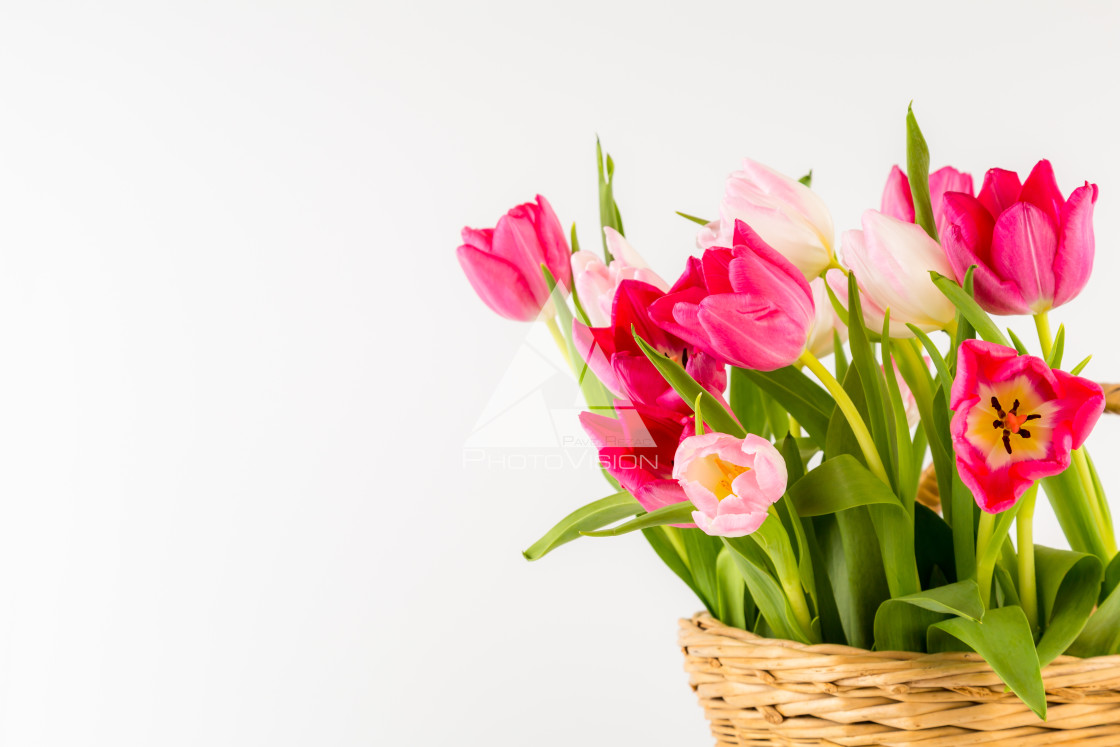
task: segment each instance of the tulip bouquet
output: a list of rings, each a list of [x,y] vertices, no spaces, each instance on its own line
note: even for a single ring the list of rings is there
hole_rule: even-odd
[[[807,177],[793,180],[749,159],[729,178],[717,221],[697,220],[699,256],[690,256],[672,284],[648,267],[626,239],[613,188],[614,161],[598,155],[603,258],[580,249],[574,225],[568,238],[546,199],[515,207],[490,230],[464,229],[458,258],[473,287],[492,310],[509,319],[545,321],[578,378],[588,407],[580,419],[614,492],[569,514],[524,553],[531,561],[580,536],[614,536],[638,531],[720,622],[769,637],[916,652],[974,650],[1043,719],[1047,707],[1040,669],[1061,654],[1088,656],[1120,653],[1120,561],[1104,487],[1084,443],[1107,404],[1100,385],[1079,376],[1089,359],[1064,369],[1065,328],[1052,335],[1047,313],[1077,296],[1089,280],[1094,254],[1092,219],[1098,188],[1088,182],[1063,197],[1048,161],[1039,161],[1024,181],[1014,172],[991,168],[975,192],[972,176],[949,167],[930,173],[926,143],[911,112],[907,116],[906,170],[891,171],[879,210],[868,210],[835,250],[832,218]],[[1031,524],[1040,486],[1051,503],[1072,550],[1035,546]],[[1038,343],[1025,343],[992,316],[1031,315]]]

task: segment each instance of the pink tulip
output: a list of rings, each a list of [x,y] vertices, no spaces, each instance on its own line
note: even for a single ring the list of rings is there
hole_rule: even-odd
[[[720,220],[709,224],[698,233],[697,244],[702,249],[731,246],[734,239],[736,221],[743,221],[756,231],[763,241],[795,265],[807,280],[817,277],[832,262],[834,229],[830,214],[823,202],[813,191],[799,182],[750,159],[744,159],[742,170],[733,173],[727,180],[725,194],[720,207]]]
[[[1048,160],[1039,161],[1021,187],[1016,173],[999,169],[988,170],[978,197],[948,192],[944,203],[949,226],[941,238],[957,279],[962,282],[970,265],[978,265],[974,275],[975,298],[990,313],[1004,315],[1040,313],[1070,301],[1085,287],[1092,269],[1095,247],[1092,219],[1098,188],[1087,182],[1063,199]]]
[[[672,475],[678,446],[688,433],[695,430],[693,416],[618,400],[615,404],[617,418],[585,412],[580,414],[581,425],[598,449],[600,465],[640,502],[647,512],[686,500],[685,493]]]
[[[707,250],[699,263],[700,269],[685,282],[679,282],[668,294],[650,307],[650,316],[661,328],[721,360],[743,368],[768,371],[784,367],[796,361],[804,350],[815,313],[813,295],[809,285],[796,267],[767,244],[745,223],[737,220],[733,248],[714,247]]]
[[[1012,506],[1037,479],[1061,473],[1071,464],[1071,450],[1081,447],[1104,409],[1105,401],[1101,387],[1094,382],[1049,368],[1041,358],[1017,354],[1015,350],[993,343],[967,339],[960,347],[956,375],[952,386],[950,407],[955,411],[950,426],[959,474],[983,511],[996,514]]]
[[[947,166],[929,174],[929,184],[932,208],[938,235],[942,237],[948,226],[944,208],[944,196],[946,192],[958,192],[973,195],[973,181],[971,175]],[[882,196],[881,210],[883,214],[912,224],[915,219],[915,210],[908,177],[898,166],[893,166]]]
[[[610,325],[611,313],[615,294],[622,280],[638,280],[653,286],[664,292],[669,289],[669,285],[647,265],[624,237],[612,228],[606,226],[604,230],[609,251],[615,258],[608,267],[597,255],[587,251],[580,251],[573,254],[571,260],[575,286],[581,303],[592,326],[603,327]]]
[[[494,229],[463,228],[462,233],[463,244],[456,250],[459,262],[476,293],[493,311],[506,318],[521,321],[534,321],[543,311],[550,314],[548,286],[541,269],[544,264],[565,291],[571,287],[570,251],[562,228],[548,201],[538,195],[535,203],[526,203],[512,208],[500,219]]]
[[[697,527],[712,536],[738,537],[753,533],[767,517],[768,508],[783,496],[787,483],[787,470],[781,455],[769,441],[751,433],[744,440],[719,432],[687,437],[677,449],[673,474],[696,509],[692,515]]]
[[[947,275],[953,272],[941,248],[920,226],[869,210],[862,215],[863,230],[849,230],[842,235],[842,253],[844,261],[855,275],[861,294],[861,305],[867,326],[873,330],[882,330],[886,308],[890,308],[891,337],[913,337],[906,324],[913,324],[924,331],[943,329],[955,319],[956,309],[933,283],[929,274],[931,270]],[[843,291],[841,298],[847,300],[846,285],[838,276],[829,279],[834,291]]]
[[[653,303],[665,296],[665,291],[647,283],[630,279],[621,281],[615,294],[608,326],[588,327],[577,321],[573,322],[573,339],[577,350],[603,384],[616,395],[642,405],[688,414],[692,412],[691,403],[686,403],[672,388],[637,344],[635,334],[661,354],[680,363],[691,376],[714,396],[720,397],[726,386],[726,370],[722,361],[693,348],[680,338],[667,332],[650,319],[649,310]],[[694,267],[694,259],[688,266]]]

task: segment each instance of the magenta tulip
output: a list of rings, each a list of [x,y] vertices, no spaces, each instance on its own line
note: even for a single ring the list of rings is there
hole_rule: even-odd
[[[929,174],[929,184],[931,203],[938,235],[943,235],[948,225],[945,215],[944,204],[944,195],[948,192],[973,193],[973,181],[971,175],[947,166]],[[892,168],[882,196],[880,213],[912,224],[915,219],[915,209],[908,176],[897,165]]]
[[[959,349],[957,371],[951,390],[951,408],[955,411],[950,426],[959,474],[983,511],[996,514],[1012,506],[1037,479],[1061,473],[1071,464],[1071,450],[1080,448],[1105,408],[1103,389],[1094,382],[1048,367],[1042,359],[1022,354],[1002,345],[967,339]]]
[[[1092,269],[1095,247],[1092,219],[1098,188],[1087,182],[1073,191],[1067,200],[1062,197],[1049,162],[1042,159],[1021,186],[1016,173],[999,169],[988,170],[978,196],[950,192],[945,195],[945,210],[948,227],[941,239],[957,279],[962,282],[969,267],[976,264],[974,278],[975,298],[983,308],[996,315],[1037,314],[1069,302],[1085,287]]]
[[[781,455],[769,441],[751,433],[744,440],[721,432],[689,436],[680,443],[676,453],[673,474],[696,509],[692,515],[697,527],[712,536],[738,537],[754,533],[767,517],[769,507],[785,494],[788,476],[785,463]]]
[[[462,235],[463,244],[456,250],[459,262],[476,293],[493,311],[504,317],[519,321],[534,321],[543,311],[550,313],[548,287],[540,266],[545,265],[566,292],[571,286],[570,253],[563,229],[547,200],[538,194],[535,203],[526,203],[512,208],[500,219],[494,229],[463,228]]]
[[[687,282],[680,282],[664,297],[650,307],[651,319],[665,330],[721,360],[740,367],[764,371],[774,370],[792,364],[804,352],[815,313],[812,290],[802,274],[792,263],[768,245],[744,222],[736,221],[733,248],[713,247],[704,252],[699,269]]]

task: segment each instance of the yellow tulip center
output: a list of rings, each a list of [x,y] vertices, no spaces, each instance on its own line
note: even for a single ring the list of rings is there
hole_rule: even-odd
[[[732,484],[738,476],[748,471],[751,468],[734,464],[721,459],[714,455],[708,458],[711,469],[710,476],[714,478],[709,487],[720,501],[733,493]]]

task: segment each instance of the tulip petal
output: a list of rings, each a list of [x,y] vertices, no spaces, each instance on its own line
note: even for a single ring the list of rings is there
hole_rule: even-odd
[[[1052,166],[1048,160],[1044,159],[1039,161],[1033,169],[1024,183],[1018,201],[1030,203],[1041,209],[1051,220],[1054,226],[1060,226],[1061,210],[1064,202],[1053,171]]]
[[[508,319],[519,321],[532,321],[538,316],[541,307],[520,269],[501,257],[470,245],[461,245],[457,251],[457,257],[464,272],[477,294],[491,310]]]
[[[995,222],[991,215],[978,199],[964,194],[947,193],[944,202],[948,227],[941,235],[942,245],[953,269],[956,279],[963,284],[970,266],[976,265],[973,278],[975,297],[979,304],[990,313],[1001,315],[1030,314],[1030,308],[1016,284],[997,275],[991,266],[991,243]]]
[[[799,182],[751,159],[744,159],[742,173],[766,194],[801,214],[814,229],[822,247],[830,246],[834,231],[831,215],[823,200],[812,190]]]
[[[996,168],[992,168],[985,174],[984,181],[977,196],[978,201],[987,209],[993,220],[1018,200],[1022,188],[1017,172]]]
[[[796,361],[805,347],[807,335],[807,324],[798,324],[767,300],[742,294],[717,294],[704,299],[699,306],[697,316],[708,338],[710,347],[715,354],[737,366],[762,371],[769,371],[784,367]]]
[[[1054,280],[1053,267],[1057,250],[1056,225],[1043,210],[1029,202],[1018,202],[1003,212],[995,224],[992,241],[991,267],[997,274],[1015,285],[1032,311],[1036,313],[1051,308],[1054,297]]]
[[[914,222],[915,212],[912,195],[907,175],[895,164],[892,168],[882,195],[880,212],[891,217],[907,222]]]
[[[959,193],[971,196],[973,192],[973,184],[971,175],[960,171],[950,166],[946,166],[930,174],[929,180],[931,200],[931,204],[939,236],[943,233],[949,223],[946,214],[944,200],[946,193]]]
[[[1058,248],[1053,267],[1055,280],[1054,305],[1059,306],[1077,296],[1087,283],[1093,267],[1095,248],[1095,241],[1092,223],[1095,202],[1097,197],[1097,186],[1087,184],[1074,190],[1069,199],[1062,207],[1061,232]]]
[[[570,289],[571,285],[570,251],[564,229],[548,201],[541,194],[535,197],[539,207],[535,222],[535,225],[540,244],[544,251],[544,262],[558,283]]]
[[[693,512],[693,517],[699,527],[709,535],[725,537],[739,537],[751,534],[759,528],[768,515],[764,510],[750,513],[722,513],[709,520],[701,514],[702,519],[697,519],[698,512]]]

